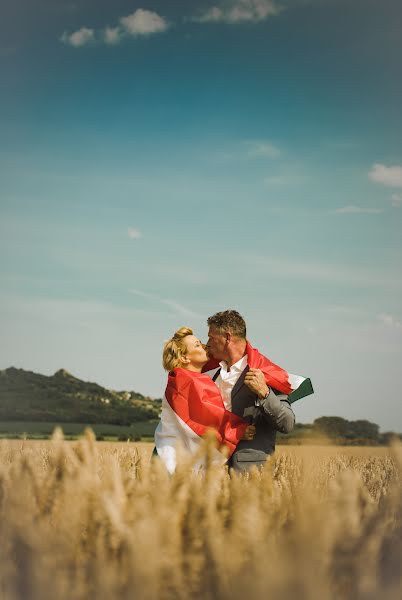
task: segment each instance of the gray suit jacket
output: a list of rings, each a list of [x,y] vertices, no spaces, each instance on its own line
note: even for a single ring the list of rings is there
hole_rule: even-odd
[[[248,365],[240,376],[232,390],[231,396],[232,404],[232,412],[256,426],[256,434],[253,440],[241,440],[227,465],[237,471],[248,471],[253,465],[262,467],[268,457],[275,451],[276,432],[289,433],[294,428],[295,416],[287,399],[287,395],[271,390],[267,399],[261,400],[244,384],[244,378],[249,369]],[[219,374],[218,371],[213,378],[215,380]]]

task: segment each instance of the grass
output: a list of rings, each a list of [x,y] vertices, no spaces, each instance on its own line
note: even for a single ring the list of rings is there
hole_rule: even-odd
[[[58,431],[51,442],[13,440],[0,442],[0,600],[90,600],[130,599],[147,600],[264,600],[271,597],[280,600],[396,600],[402,597],[402,576],[400,566],[402,543],[402,448],[280,447],[275,457],[262,473],[255,471],[245,477],[229,476],[224,469],[209,467],[201,474],[192,473],[190,461],[184,460],[173,477],[169,477],[159,461],[150,462],[152,444],[96,443],[90,431],[79,442],[67,443]]]
[[[0,423],[0,438],[49,439],[52,435],[55,428],[60,427],[67,438],[72,439],[76,439],[83,434],[88,425],[84,423],[33,422],[27,421],[5,421]],[[145,438],[152,439],[158,421],[135,422],[130,426],[121,426],[110,424],[91,424],[90,426],[97,438],[101,437],[106,440],[117,440],[118,438],[133,439]]]

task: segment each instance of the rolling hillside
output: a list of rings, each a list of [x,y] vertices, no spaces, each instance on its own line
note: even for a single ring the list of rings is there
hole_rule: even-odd
[[[109,390],[95,383],[82,381],[63,369],[58,370],[53,376],[47,376],[24,370],[12,367],[0,371],[0,421],[32,421],[70,423],[106,423],[118,425],[126,425],[158,418],[161,400],[149,398],[133,391],[117,391]]]

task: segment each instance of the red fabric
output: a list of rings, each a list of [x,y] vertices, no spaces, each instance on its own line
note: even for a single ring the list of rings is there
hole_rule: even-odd
[[[287,372],[260,353],[257,349],[252,347],[248,341],[246,351],[248,357],[247,361],[250,368],[254,368],[259,369],[263,372],[267,385],[274,388],[276,390],[288,395],[293,391],[290,384]]]
[[[220,365],[220,361],[216,359],[212,358],[210,358],[207,363],[206,363],[202,369],[203,374],[204,373],[213,369],[215,369],[219,367]]]
[[[168,381],[165,394],[169,404],[177,415],[199,436],[203,436],[209,428],[214,428],[219,443],[225,445],[229,450],[229,456],[233,453],[239,441],[243,437],[248,424],[244,420],[233,413],[225,409],[221,395],[216,385],[209,376],[202,373],[193,372],[186,369],[178,368],[168,374]]]
[[[247,341],[246,351],[248,364],[250,368],[260,369],[263,372],[267,385],[282,393],[289,394],[293,391],[288,378],[288,373],[283,369],[271,361],[263,355]],[[208,362],[203,368],[203,372],[205,372],[219,367],[219,361],[212,358]]]

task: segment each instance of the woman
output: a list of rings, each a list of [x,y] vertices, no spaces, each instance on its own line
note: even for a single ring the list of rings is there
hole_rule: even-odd
[[[170,473],[174,472],[176,465],[176,446],[180,446],[189,454],[194,455],[199,450],[202,438],[209,429],[214,430],[217,439],[224,452],[214,450],[211,461],[223,465],[233,452],[241,439],[252,439],[256,428],[225,408],[218,388],[209,376],[202,373],[202,369],[209,359],[204,346],[189,327],[181,327],[165,345],[163,352],[163,367],[169,372],[167,385],[162,405],[161,419],[155,432],[156,453],[163,461]],[[203,467],[203,458],[194,465],[195,469]]]

